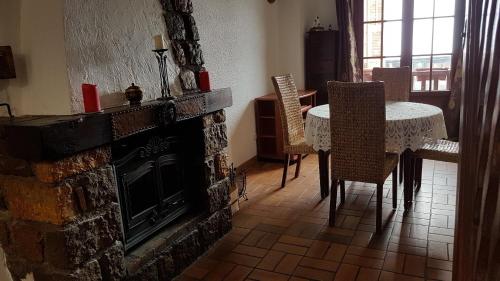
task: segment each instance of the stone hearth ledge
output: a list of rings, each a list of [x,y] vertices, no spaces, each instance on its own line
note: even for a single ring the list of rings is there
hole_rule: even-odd
[[[228,142],[223,108],[232,105],[230,89],[226,89],[196,97],[192,95],[184,105],[184,118],[199,118],[203,149],[200,156],[203,160],[199,188],[202,196],[203,210],[183,217],[131,252],[126,254],[122,242],[123,233],[115,174],[112,165],[110,145],[113,141],[109,117],[113,112],[126,111],[128,106],[99,114],[59,117],[23,117],[0,124],[0,243],[6,254],[8,267],[15,281],[19,280],[32,271],[36,281],[50,281],[149,280],[153,281],[170,280],[198,258],[226,233],[230,231],[232,214],[229,204],[229,181],[226,149]],[[64,147],[64,141],[73,141],[84,133],[99,140],[89,148],[76,141],[63,153],[48,149],[55,146],[47,141],[53,141]],[[16,154],[12,154],[13,139],[20,141],[17,153],[29,143],[28,154]],[[23,142],[17,136],[12,139],[12,132],[23,132]],[[143,105],[147,108],[155,108],[155,102]],[[147,129],[159,127],[155,123]],[[42,153],[35,149],[47,149]],[[48,132],[53,138],[46,138]],[[95,137],[100,134],[106,138]]]

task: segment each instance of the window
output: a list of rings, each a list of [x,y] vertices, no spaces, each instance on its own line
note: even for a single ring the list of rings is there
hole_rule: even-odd
[[[367,81],[371,81],[371,74],[373,67],[399,67],[401,62],[401,45],[402,23],[402,0],[364,0],[363,31],[363,79]]]
[[[412,90],[416,92],[445,91],[450,90],[450,78],[454,33],[454,24],[455,0],[363,0],[363,15],[362,19],[363,31],[363,77],[364,81],[370,81],[373,67],[398,67],[402,65],[411,65],[412,73]],[[410,8],[412,13],[403,11]]]

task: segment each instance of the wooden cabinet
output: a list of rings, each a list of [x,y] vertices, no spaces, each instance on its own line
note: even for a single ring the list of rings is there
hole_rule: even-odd
[[[284,160],[283,149],[283,135],[279,107],[276,94],[273,93],[260,97],[255,100],[255,110],[257,141],[257,156],[259,160]],[[299,93],[299,97],[302,108],[303,117],[305,118],[308,110],[316,105],[316,90],[301,90]]]
[[[332,81],[337,79],[338,47],[338,31],[312,31],[307,33],[305,50],[306,48],[305,60],[306,88],[317,89],[317,104],[320,105],[328,103],[327,81]]]

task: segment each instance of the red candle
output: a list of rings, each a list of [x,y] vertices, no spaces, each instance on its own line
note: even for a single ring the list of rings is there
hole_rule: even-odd
[[[82,89],[84,104],[84,108],[86,113],[93,112],[97,112],[101,111],[101,108],[99,95],[97,89],[97,85],[87,84],[82,84]]]
[[[199,87],[202,92],[207,92],[211,91],[210,85],[209,74],[206,70],[205,71],[204,69],[199,72]]]

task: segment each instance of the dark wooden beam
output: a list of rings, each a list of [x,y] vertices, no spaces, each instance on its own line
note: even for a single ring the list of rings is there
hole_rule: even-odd
[[[156,113],[165,103],[158,101],[144,102],[139,108],[133,108],[129,106],[123,106],[107,109],[101,113],[81,114],[66,116],[41,116],[19,117],[11,119],[2,119],[1,126],[5,135],[10,156],[33,161],[54,160],[75,154],[79,152],[112,143],[118,137],[111,122],[119,115],[121,127],[128,131],[119,133],[119,138],[136,133],[154,129],[160,126]],[[231,89],[227,88],[206,93],[184,96],[177,99],[176,104],[178,111],[179,121],[194,118],[232,106],[232,96]],[[138,118],[138,115],[144,115],[144,118]],[[131,120],[129,124],[124,124],[127,120]]]

